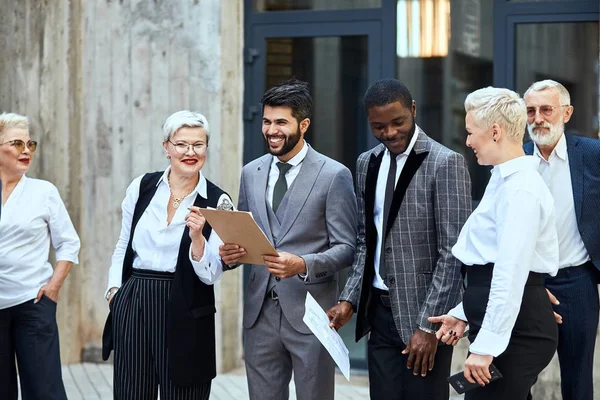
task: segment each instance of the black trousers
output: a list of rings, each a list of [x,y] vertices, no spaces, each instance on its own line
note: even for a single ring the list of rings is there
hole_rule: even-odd
[[[0,310],[0,398],[4,400],[16,400],[18,396],[15,356],[18,365],[21,388],[21,396],[23,400],[66,400],[67,398],[62,380],[58,330],[56,319],[56,303],[44,296],[39,302],[34,304],[32,300],[19,305]]]
[[[134,269],[132,275],[117,293],[111,303],[113,318],[114,356],[114,380],[113,387],[115,400],[155,400],[160,391],[160,400],[208,400],[210,393],[211,382],[199,382],[198,385],[182,387],[173,385],[168,375],[168,350],[166,344],[166,325],[169,294],[174,274]]]
[[[470,390],[465,395],[465,400],[525,400],[538,375],[550,362],[556,350],[558,341],[558,329],[553,314],[553,310],[544,286],[544,274],[530,273],[524,292],[520,310],[507,349],[492,361],[504,377],[485,386]],[[463,306],[470,326],[469,341],[474,341],[481,327],[486,310],[490,292],[490,287],[493,269],[493,263],[488,265],[467,267],[467,277],[468,285],[463,297]]]
[[[414,400],[418,399],[431,400],[447,400],[449,396],[449,385],[446,379],[450,374],[453,347],[443,344],[438,346],[435,357],[433,370],[428,372],[426,377],[416,376],[406,366],[408,356],[401,353],[406,347],[399,334],[394,322],[391,308],[386,304],[382,303],[380,296],[375,293],[370,312],[370,323],[372,328],[368,342],[368,359],[370,398],[374,400]]]
[[[546,277],[546,286],[559,300],[560,304],[552,307],[563,317],[563,323],[558,326],[559,333],[558,354],[561,376],[561,388],[563,400],[593,400],[593,364],[596,336],[599,321],[598,272],[593,263],[589,262],[580,266],[561,269],[555,277]]]

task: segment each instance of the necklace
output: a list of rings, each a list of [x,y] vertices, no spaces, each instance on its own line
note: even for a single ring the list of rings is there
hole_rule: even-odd
[[[190,190],[187,194],[181,197],[175,197],[171,189],[170,182],[170,173],[168,176],[168,184],[169,186],[171,199],[173,200],[173,206],[175,209],[179,208],[180,205],[183,199],[185,199],[194,189],[194,188]]]

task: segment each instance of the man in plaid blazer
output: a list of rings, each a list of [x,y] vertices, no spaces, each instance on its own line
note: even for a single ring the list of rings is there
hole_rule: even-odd
[[[357,162],[358,238],[356,256],[344,290],[339,299],[339,303],[328,311],[332,327],[339,328],[357,311],[356,341],[370,332],[368,347],[368,361],[371,399],[449,399],[449,388],[446,379],[450,373],[452,346],[439,345],[434,333],[438,327],[427,320],[429,316],[442,315],[459,303],[462,283],[460,262],[452,256],[451,250],[463,225],[471,211],[471,186],[469,174],[463,157],[431,139],[415,124],[416,104],[406,86],[396,79],[386,79],[374,83],[365,93],[364,104],[372,133],[382,144],[360,155]]]

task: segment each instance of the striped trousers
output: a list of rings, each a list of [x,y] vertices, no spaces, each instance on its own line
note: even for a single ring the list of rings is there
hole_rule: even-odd
[[[168,300],[174,274],[134,269],[132,275],[115,295],[111,302],[113,317],[114,359],[114,378],[113,387],[115,400],[155,400],[160,392],[160,400],[208,400],[210,393],[211,382],[203,382],[193,386],[181,387],[173,385],[168,375],[168,353],[166,341],[166,335]]]

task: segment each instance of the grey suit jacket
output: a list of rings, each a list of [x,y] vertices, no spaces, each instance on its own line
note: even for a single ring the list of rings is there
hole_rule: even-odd
[[[387,277],[383,277],[390,291],[391,303],[395,324],[402,339],[406,344],[418,326],[431,330],[438,327],[427,321],[427,317],[444,314],[459,303],[462,285],[461,264],[451,253],[452,246],[456,243],[460,230],[471,212],[471,186],[469,174],[463,157],[433,140],[417,127],[418,138],[398,180],[390,211],[384,245]],[[374,254],[377,238],[373,217],[373,211],[378,170],[385,150],[384,144],[380,145],[360,155],[357,162],[357,194],[359,215],[357,255],[340,299],[350,301],[357,311],[356,341],[371,330],[368,317],[374,273]]]
[[[268,220],[266,192],[272,155],[267,154],[247,164],[242,170],[238,209],[252,212],[257,223],[278,251],[285,251],[302,257],[306,263],[308,275],[306,281],[297,276],[279,280],[276,288],[282,311],[293,328],[302,333],[311,333],[303,321],[305,297],[308,291],[325,310],[335,304],[338,294],[338,271],[351,265],[355,254],[357,231],[357,209],[351,173],[346,167],[309,147],[307,155],[303,161],[298,175],[282,200],[282,204],[287,201],[284,215],[280,218],[281,228],[279,237],[274,237]],[[265,298],[270,274],[265,265],[251,265],[250,277],[246,290],[243,323],[244,328],[251,328],[257,320]]]

